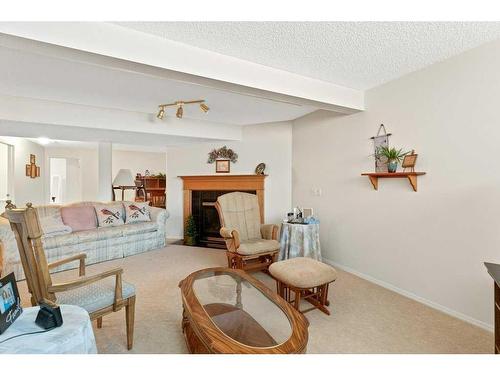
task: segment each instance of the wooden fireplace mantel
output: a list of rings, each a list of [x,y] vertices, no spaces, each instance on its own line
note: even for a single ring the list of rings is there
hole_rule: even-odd
[[[268,176],[255,174],[247,175],[235,175],[227,174],[225,175],[203,175],[177,176],[183,180],[183,211],[184,225],[185,227],[187,218],[192,212],[192,191],[201,190],[214,190],[243,191],[248,190],[255,191],[258,199],[262,224],[264,221],[264,179]]]

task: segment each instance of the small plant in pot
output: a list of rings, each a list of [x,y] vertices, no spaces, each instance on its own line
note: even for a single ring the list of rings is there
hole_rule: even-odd
[[[186,223],[186,229],[184,243],[185,245],[192,246],[196,245],[196,239],[197,235],[198,235],[195,221],[193,216],[191,215],[187,218]]]
[[[390,148],[386,146],[383,146],[379,148],[377,153],[378,157],[384,157],[387,161],[388,173],[395,173],[397,169],[398,164],[402,163],[403,157],[409,153],[407,152],[403,152],[402,149],[397,150],[395,147]]]

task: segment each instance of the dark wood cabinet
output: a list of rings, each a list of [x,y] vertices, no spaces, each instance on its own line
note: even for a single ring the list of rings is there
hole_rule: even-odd
[[[494,315],[495,331],[494,335],[495,339],[495,354],[500,354],[500,264],[488,263],[484,263],[490,275],[494,281]]]

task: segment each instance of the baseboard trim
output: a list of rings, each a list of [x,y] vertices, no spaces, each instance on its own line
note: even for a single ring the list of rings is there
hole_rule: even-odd
[[[424,298],[386,282],[380,280],[333,261],[332,260],[323,258],[324,262],[342,270],[355,275],[363,279],[378,285],[392,291],[409,298],[454,317],[491,332],[494,332],[494,327],[491,325],[454,310]]]
[[[184,237],[178,236],[168,236],[166,237],[167,241],[172,240],[172,241],[184,239]]]

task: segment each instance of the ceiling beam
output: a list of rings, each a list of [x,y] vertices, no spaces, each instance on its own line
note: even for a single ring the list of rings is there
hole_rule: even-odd
[[[160,143],[167,139],[175,140],[179,139],[184,143],[188,143],[190,139],[197,141],[211,140],[218,141],[224,140],[231,141],[242,139],[242,128],[235,126],[185,118],[181,121],[170,116],[160,120],[153,114],[104,108],[38,99],[5,95],[0,95],[0,120],[4,120],[0,125],[0,134],[15,136],[21,136],[11,133],[19,131],[28,124],[37,124],[38,128],[29,127],[29,134],[22,136],[35,137],[45,136],[54,138],[54,134],[42,134],[50,123],[56,135],[55,139],[74,140],[90,140],[85,137],[94,134],[97,138],[93,141],[110,141],[116,138],[103,139],[100,132],[105,131],[104,135],[115,135],[121,132],[125,134],[118,143],[137,144],[139,139],[146,145],[152,143]],[[65,138],[57,138],[57,127],[70,129]],[[8,122],[18,124],[19,130],[14,127],[6,128]],[[44,124],[43,128],[38,125]]]
[[[242,95],[253,96],[288,103],[312,106],[316,108],[345,114],[349,114],[364,110],[364,92],[292,73],[194,47],[112,24],[97,22],[73,22],[67,23],[5,22],[0,24],[0,45],[9,48],[18,49],[51,56],[155,77],[192,83]]]

